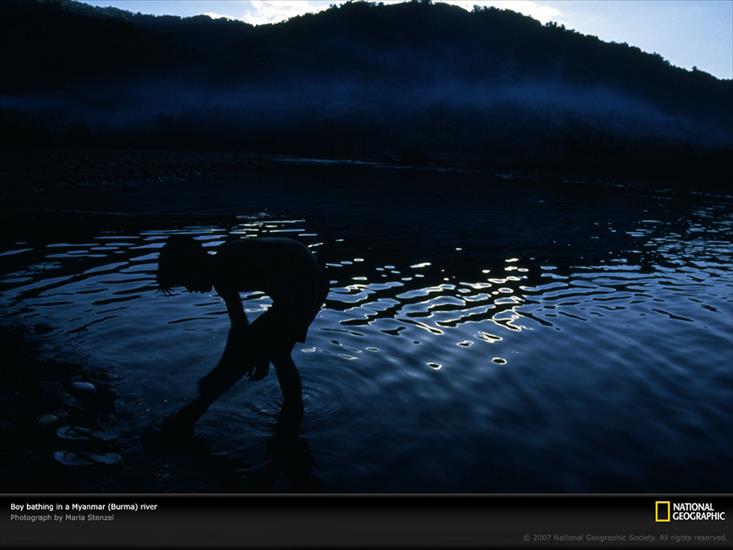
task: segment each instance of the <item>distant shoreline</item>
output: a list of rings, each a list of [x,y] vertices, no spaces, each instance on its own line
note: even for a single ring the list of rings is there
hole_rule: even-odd
[[[564,166],[532,166],[519,164],[491,162],[468,158],[464,159],[436,158],[421,154],[399,154],[378,158],[337,158],[274,154],[248,153],[235,150],[206,151],[146,148],[39,147],[18,149],[6,148],[0,152],[0,175],[5,183],[3,194],[24,193],[31,189],[42,189],[48,187],[104,187],[114,190],[154,183],[167,183],[204,175],[281,166],[432,171],[479,174],[505,179],[527,180],[548,179],[555,183],[617,183],[717,190],[730,190],[725,171],[714,170],[719,166],[712,165],[702,181],[686,182],[687,174],[677,174],[674,178],[662,171],[654,176],[620,168],[616,171],[594,171],[569,163]]]

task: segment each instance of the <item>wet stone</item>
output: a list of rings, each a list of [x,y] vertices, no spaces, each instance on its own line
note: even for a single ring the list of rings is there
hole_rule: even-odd
[[[79,412],[82,408],[80,404],[76,398],[69,393],[63,392],[62,397],[61,403],[64,408],[68,411],[72,411]]]
[[[54,414],[45,414],[37,416],[37,422],[42,425],[50,425],[55,423],[59,421],[59,417]]]
[[[96,394],[96,388],[93,383],[81,381],[76,381],[71,384],[71,387],[74,392],[75,393],[81,396],[90,397]]]

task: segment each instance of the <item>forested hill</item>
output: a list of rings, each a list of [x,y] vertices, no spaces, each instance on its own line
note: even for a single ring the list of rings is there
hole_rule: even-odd
[[[0,6],[0,34],[5,57],[0,90],[0,121],[6,134],[22,139],[73,139],[163,145],[233,146],[259,151],[340,156],[374,156],[410,149],[432,157],[526,157],[528,145],[549,156],[584,143],[650,143],[716,149],[733,144],[733,81],[721,80],[701,71],[676,68],[659,56],[625,44],[609,43],[508,11],[491,8],[468,12],[452,5],[424,2],[384,5],[356,2],[273,25],[253,26],[240,22],[207,18],[156,17],[65,1],[5,0]]]

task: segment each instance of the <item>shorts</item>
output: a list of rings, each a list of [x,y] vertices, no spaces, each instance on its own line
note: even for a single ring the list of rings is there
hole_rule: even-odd
[[[308,329],[317,315],[329,292],[329,283],[324,271],[320,269],[317,280],[312,284],[302,285],[287,297],[276,298],[271,308],[257,319],[252,325],[257,338],[265,338],[269,344],[304,342],[307,336]]]

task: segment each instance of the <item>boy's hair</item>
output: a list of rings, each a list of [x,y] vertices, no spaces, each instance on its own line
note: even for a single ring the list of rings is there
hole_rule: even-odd
[[[185,280],[187,272],[207,254],[200,243],[187,235],[172,235],[167,241],[161,250],[159,255],[157,277],[157,282],[160,291],[167,295],[171,294],[171,288],[181,285]]]

